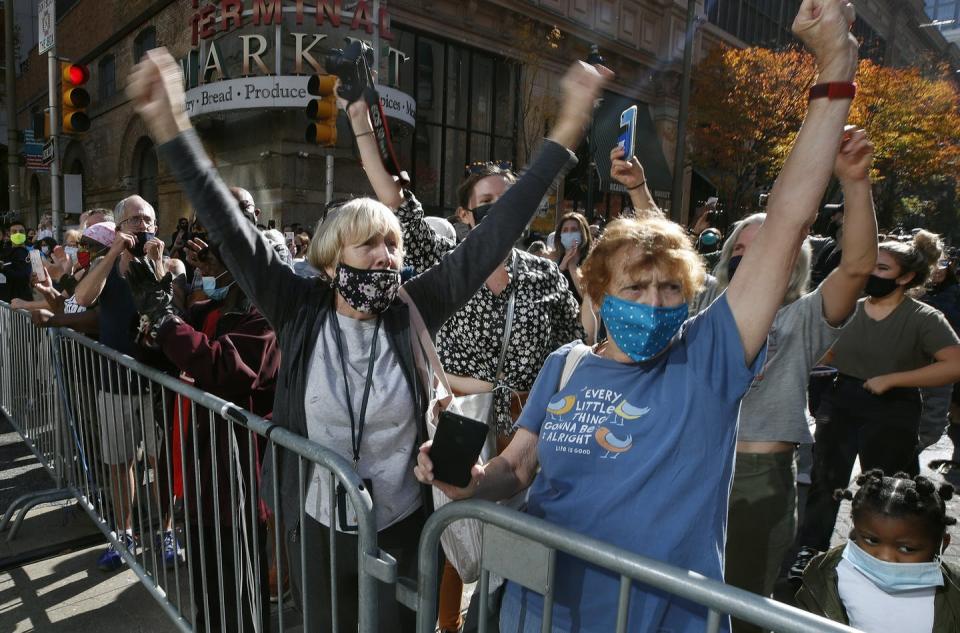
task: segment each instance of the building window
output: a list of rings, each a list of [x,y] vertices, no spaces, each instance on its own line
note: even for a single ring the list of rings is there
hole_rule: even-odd
[[[937,26],[940,30],[945,31],[952,30],[960,28],[960,0],[926,0],[926,11],[931,21],[940,22]]]
[[[56,0],[56,15],[58,20],[71,8],[76,4],[78,0]]]
[[[505,58],[436,37],[394,27],[395,38],[393,45],[408,58],[399,68],[397,88],[413,96],[417,104],[416,128],[399,142],[401,159],[409,169],[419,198],[427,211],[449,214],[458,206],[456,191],[465,174],[466,164],[477,161],[516,161],[516,118],[518,83],[518,68]]]
[[[158,160],[153,142],[148,138],[144,137],[139,140],[134,151],[134,159],[135,175],[137,186],[136,192],[152,205],[158,218],[160,211],[158,204],[157,178],[158,172]]]
[[[800,0],[706,0],[707,20],[750,45],[757,45],[774,48],[786,45],[792,42],[791,26],[800,4]]]
[[[867,58],[877,64],[883,64],[886,50],[886,42],[873,28],[862,19],[857,19],[851,31],[860,43],[860,54],[861,58]]]
[[[156,38],[156,32],[155,28],[151,26],[144,29],[137,35],[134,41],[134,63],[139,63],[146,52],[157,47]]]
[[[114,55],[107,55],[101,59],[98,65],[98,92],[100,100],[104,100],[116,93],[116,63]]]

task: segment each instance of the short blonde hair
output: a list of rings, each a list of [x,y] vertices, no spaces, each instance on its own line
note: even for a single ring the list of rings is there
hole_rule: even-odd
[[[307,258],[313,267],[324,272],[329,268],[335,269],[340,263],[342,249],[347,246],[361,244],[377,235],[388,235],[395,238],[402,256],[402,230],[396,215],[387,206],[371,198],[356,198],[330,211],[325,218],[320,220],[316,226],[314,238],[310,242]]]
[[[64,237],[63,244],[66,245],[72,238],[78,245],[82,235],[81,231],[77,230],[68,230],[64,232]]]
[[[655,268],[680,281],[684,298],[689,302],[701,291],[705,277],[704,266],[685,231],[678,224],[662,218],[639,219],[625,218],[610,223],[584,263],[583,268],[586,291],[594,305],[602,305],[604,295],[608,293],[614,271],[623,267],[620,255],[627,252],[635,252],[641,255],[631,266],[628,272],[632,274],[646,268]]]

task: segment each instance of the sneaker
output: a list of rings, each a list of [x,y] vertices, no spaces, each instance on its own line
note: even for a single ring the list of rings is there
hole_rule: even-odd
[[[126,563],[113,543],[110,543],[106,549],[97,560],[97,565],[100,570],[106,572],[113,572],[123,567]],[[132,555],[135,551],[136,543],[132,535],[125,533],[121,533],[118,538],[120,542]]]
[[[162,540],[163,559],[164,563],[167,568],[172,568],[182,564],[185,560],[185,553],[174,532],[170,530],[164,533]]]
[[[271,603],[278,603],[282,597],[285,601],[290,595],[289,575],[285,568],[283,579],[281,593],[281,584],[278,580],[277,565],[271,565],[268,571],[269,597]]]
[[[811,547],[807,546],[803,546],[797,554],[788,572],[787,576],[788,580],[802,580],[803,574],[808,565],[814,557],[815,557],[821,552]]]

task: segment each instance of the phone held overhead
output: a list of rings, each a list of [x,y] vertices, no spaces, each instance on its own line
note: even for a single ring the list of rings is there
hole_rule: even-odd
[[[638,113],[638,107],[635,105],[624,110],[620,116],[620,132],[617,145],[623,149],[623,160],[629,161],[631,157],[635,155],[636,143],[636,124]]]

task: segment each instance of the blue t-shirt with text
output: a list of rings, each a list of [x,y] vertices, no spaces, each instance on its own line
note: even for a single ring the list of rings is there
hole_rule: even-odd
[[[625,364],[588,353],[562,390],[557,390],[567,355],[574,344],[567,345],[550,355],[535,384],[517,425],[539,435],[538,454],[541,469],[530,490],[527,513],[619,547],[721,580],[727,509],[734,459],[739,403],[762,363],[763,352],[747,367],[740,336],[724,294],[705,311],[685,323],[666,352],[650,362]],[[553,629],[565,631],[613,631],[616,623],[619,576],[558,553]],[[635,582],[630,599],[628,631],[702,631],[707,609],[665,593],[637,587]],[[509,583],[505,598],[538,622],[542,613],[542,596]]]

